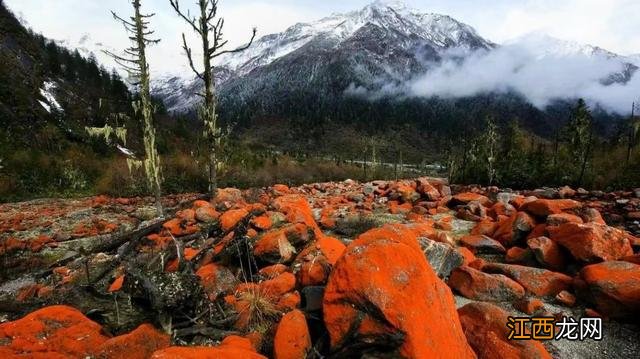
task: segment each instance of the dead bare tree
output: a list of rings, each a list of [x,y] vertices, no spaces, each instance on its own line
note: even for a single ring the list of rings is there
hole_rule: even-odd
[[[250,47],[258,31],[254,28],[250,41],[244,46],[231,50],[222,50],[229,43],[223,37],[224,18],[218,16],[218,0],[197,0],[199,11],[199,18],[193,17],[187,12],[182,11],[179,4],[179,0],[170,0],[170,3],[178,15],[187,22],[200,37],[202,42],[202,61],[203,69],[201,73],[195,66],[192,49],[188,46],[185,34],[182,34],[183,42],[183,47],[191,69],[204,84],[204,93],[196,94],[205,100],[199,109],[198,115],[204,126],[204,138],[208,148],[208,162],[209,192],[212,198],[216,196],[217,188],[217,176],[218,154],[220,148],[222,133],[218,123],[218,119],[216,111],[217,101],[215,90],[215,80],[212,63],[215,58],[225,54],[243,51]]]
[[[160,159],[156,145],[156,134],[153,115],[155,110],[151,100],[150,89],[150,73],[146,53],[147,46],[157,44],[161,40],[148,38],[155,32],[148,29],[149,19],[156,14],[141,14],[141,0],[130,0],[135,14],[128,19],[118,16],[115,12],[111,12],[114,18],[122,23],[133,45],[124,50],[125,56],[120,56],[108,51],[104,51],[115,60],[128,74],[134,85],[138,88],[140,100],[132,103],[136,114],[140,114],[143,120],[143,132],[145,152],[144,167],[148,183],[155,196],[155,200],[158,216],[163,216],[163,207],[161,201],[161,174]]]

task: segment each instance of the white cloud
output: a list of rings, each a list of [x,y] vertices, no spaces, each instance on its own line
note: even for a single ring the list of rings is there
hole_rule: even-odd
[[[632,79],[625,84],[606,85],[602,82],[612,74],[622,72],[625,67],[624,61],[619,58],[608,58],[605,54],[590,56],[577,51],[568,53],[549,53],[528,36],[491,52],[481,51],[470,54],[462,63],[453,57],[446,57],[442,63],[434,66],[429,72],[409,82],[403,92],[414,96],[465,97],[483,93],[507,93],[512,91],[522,94],[534,105],[544,109],[553,99],[568,98],[584,98],[592,103],[598,103],[608,110],[620,113],[628,113],[631,104],[640,94],[640,74],[636,73]]]

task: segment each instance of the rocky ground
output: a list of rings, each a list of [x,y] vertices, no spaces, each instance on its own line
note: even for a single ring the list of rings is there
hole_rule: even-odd
[[[168,213],[164,219],[154,218],[154,207],[148,198],[116,199],[103,196],[78,200],[46,200],[0,205],[0,353],[7,357],[58,358],[90,357],[103,358],[264,358],[380,357],[441,358],[570,358],[635,357],[640,351],[640,191],[605,193],[564,188],[517,192],[495,188],[449,186],[441,179],[421,178],[397,182],[377,181],[363,184],[351,181],[288,187],[283,185],[244,191],[225,189],[209,202],[194,194],[164,198]],[[603,340],[508,341],[507,316],[603,317]]]

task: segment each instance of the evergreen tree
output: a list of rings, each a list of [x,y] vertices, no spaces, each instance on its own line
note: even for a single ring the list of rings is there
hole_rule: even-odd
[[[573,164],[578,166],[578,177],[576,181],[576,186],[581,186],[583,182],[586,169],[589,159],[592,145],[593,137],[592,123],[593,121],[591,113],[588,107],[583,99],[579,99],[577,104],[573,111],[571,119],[568,124],[567,132],[568,138],[568,145]]]

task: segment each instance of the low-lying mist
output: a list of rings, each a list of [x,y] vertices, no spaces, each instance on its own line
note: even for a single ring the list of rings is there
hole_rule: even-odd
[[[400,84],[382,84],[379,89],[373,92],[352,86],[346,91],[353,95],[367,96],[373,100],[385,96],[458,98],[490,93],[506,93],[515,92],[520,94],[536,107],[543,109],[555,99],[566,99],[583,98],[592,105],[600,105],[603,109],[620,114],[630,113],[632,102],[640,99],[640,73],[630,60],[596,48],[588,47],[539,36],[529,36],[508,43],[491,50],[483,50],[471,51],[457,48],[446,51],[439,62],[425,63],[428,71]]]

